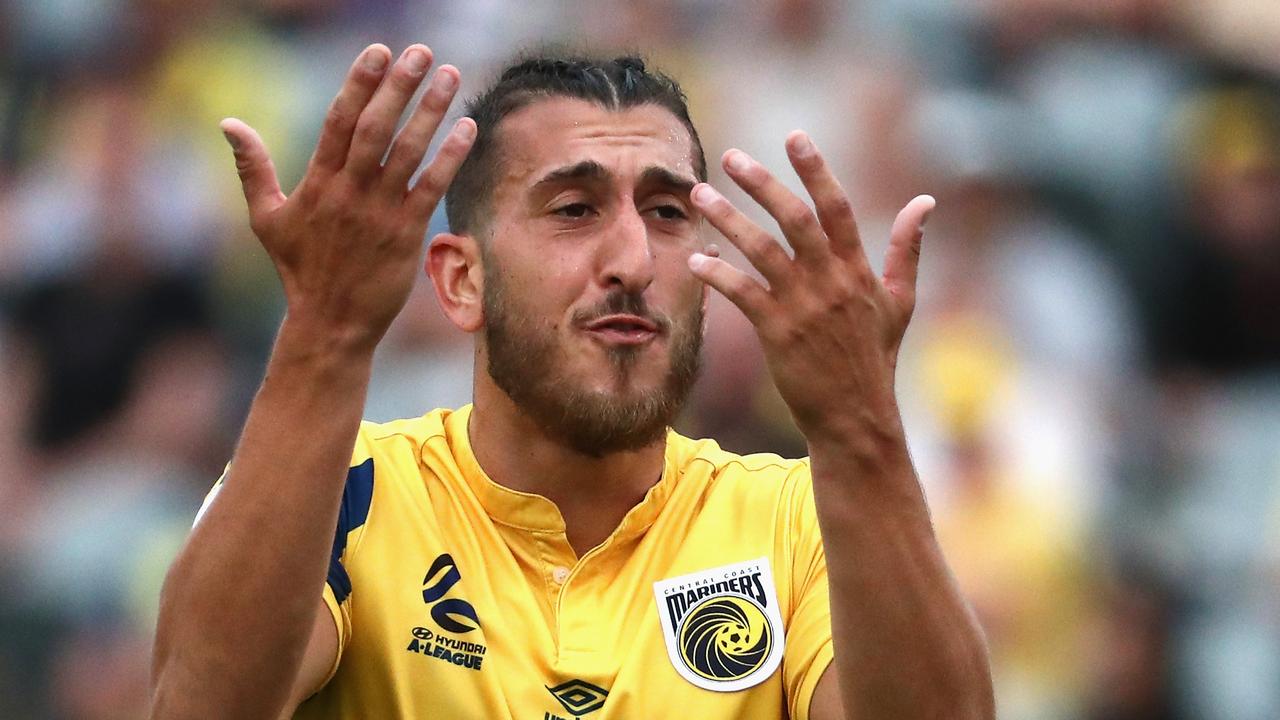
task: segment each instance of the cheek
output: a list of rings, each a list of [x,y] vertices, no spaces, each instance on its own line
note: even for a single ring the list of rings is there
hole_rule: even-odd
[[[696,278],[688,268],[688,258],[691,253],[690,249],[684,248],[664,255],[659,261],[659,272],[663,280],[663,285],[671,289],[671,296],[676,299],[678,307],[682,308],[694,301],[701,302],[704,288],[704,284]]]
[[[590,278],[590,265],[582,251],[568,244],[542,240],[507,228],[510,233],[503,238],[504,244],[500,267],[503,289],[530,319],[555,328],[562,324],[563,318]]]
[[[565,264],[558,258],[549,256],[532,262],[518,280],[513,277],[507,287],[517,295],[514,299],[521,308],[525,321],[548,333],[558,333],[564,330],[582,292],[582,282],[572,265]]]

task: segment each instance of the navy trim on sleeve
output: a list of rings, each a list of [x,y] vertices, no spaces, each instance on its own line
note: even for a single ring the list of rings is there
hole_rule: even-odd
[[[343,493],[329,568],[327,582],[339,603],[343,602],[351,593],[351,581],[340,560],[342,554],[346,549],[348,533],[362,526],[367,521],[373,491],[374,471],[373,459],[371,458],[358,465],[349,469]]]

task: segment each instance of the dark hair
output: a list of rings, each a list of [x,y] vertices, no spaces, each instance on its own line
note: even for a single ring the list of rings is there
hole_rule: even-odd
[[[671,111],[683,124],[691,136],[694,170],[700,180],[706,180],[706,163],[699,136],[690,119],[684,93],[674,80],[660,72],[646,70],[644,60],[630,55],[609,60],[583,56],[556,57],[539,55],[520,60],[503,71],[495,84],[467,103],[465,114],[476,121],[478,132],[474,145],[446,193],[446,209],[450,230],[455,233],[466,233],[475,230],[488,205],[500,168],[497,128],[504,117],[540,99],[563,96],[591,101],[611,110],[625,109],[645,104],[653,104]]]

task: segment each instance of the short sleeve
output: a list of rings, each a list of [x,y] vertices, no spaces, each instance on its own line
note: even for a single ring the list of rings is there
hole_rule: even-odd
[[[319,685],[321,687],[328,683],[336,672],[351,633],[351,624],[350,603],[338,601],[331,587],[326,583],[322,591],[322,600],[325,607],[329,612],[337,630],[338,645],[332,665]]]
[[[326,580],[322,594],[324,603],[333,617],[337,631],[338,647],[334,663],[325,682],[335,673],[353,631],[351,619],[351,599],[355,591],[348,570],[352,565],[367,523],[373,496],[375,463],[362,426],[347,474],[342,496]]]
[[[374,462],[362,426],[347,473],[325,581],[321,594],[322,602],[333,619],[337,631],[338,647],[334,662],[325,679],[325,684],[335,673],[352,632],[350,605],[353,588],[348,570],[368,519],[373,494]],[[198,523],[219,493],[231,468],[228,464],[205,498],[193,524]]]
[[[789,475],[783,505],[780,509],[784,516],[779,526],[784,528],[783,546],[790,561],[788,579],[792,611],[788,621],[783,662],[784,685],[789,715],[793,720],[807,720],[811,701],[818,682],[834,657],[826,559],[816,514],[809,465],[805,461]]]

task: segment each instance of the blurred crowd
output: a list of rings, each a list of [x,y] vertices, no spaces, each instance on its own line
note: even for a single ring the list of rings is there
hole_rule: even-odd
[[[797,185],[786,166],[782,137],[799,126],[833,159],[854,201],[872,261],[879,261],[895,211],[918,192],[940,200],[925,237],[919,306],[902,355],[898,386],[909,436],[944,548],[988,635],[1002,720],[1269,720],[1280,714],[1280,265],[1280,6],[1271,0],[657,0],[3,0],[0,24],[0,717],[102,720],[143,716],[158,585],[202,498],[229,458],[283,309],[272,267],[249,231],[231,158],[216,123],[233,115],[260,129],[287,189],[300,177],[327,105],[352,57],[368,42],[425,42],[463,72],[463,95],[475,93],[516,50],[550,42],[608,52],[638,49],[684,84],[709,157],[741,146]],[[804,455],[805,448],[767,377],[750,324],[718,297],[710,312],[704,376],[678,428],[734,449]],[[424,279],[380,348],[366,416],[383,420],[470,401],[471,339],[443,321]],[[738,200],[722,173],[711,180]]]

